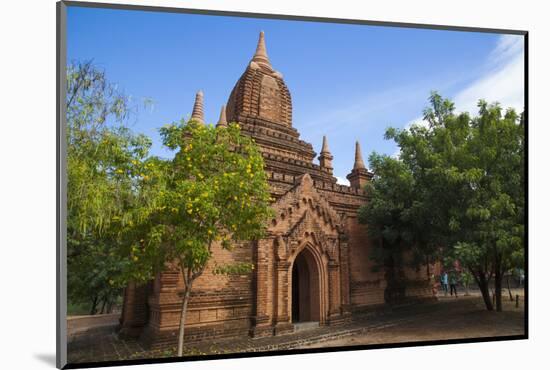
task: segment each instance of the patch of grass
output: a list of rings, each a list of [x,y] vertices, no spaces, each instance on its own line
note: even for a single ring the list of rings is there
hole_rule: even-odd
[[[68,302],[67,309],[67,314],[68,316],[81,315],[87,315],[90,313],[90,309],[89,305],[85,304],[79,303]]]

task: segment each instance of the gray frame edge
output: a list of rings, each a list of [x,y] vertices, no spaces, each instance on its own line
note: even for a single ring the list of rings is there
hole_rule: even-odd
[[[56,192],[57,209],[56,214],[57,239],[56,258],[56,297],[57,301],[56,310],[56,368],[62,369],[67,363],[67,254],[67,230],[66,226],[67,204],[66,143],[66,104],[64,104],[66,97],[66,35],[67,5],[61,1],[56,3],[56,92],[56,132],[57,136],[56,151],[56,177],[57,181]]]

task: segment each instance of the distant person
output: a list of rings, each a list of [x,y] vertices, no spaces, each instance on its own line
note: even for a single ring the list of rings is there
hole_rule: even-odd
[[[450,295],[452,296],[454,290],[455,297],[458,298],[457,293],[457,275],[455,271],[451,271],[450,278],[449,276],[450,291]]]
[[[443,288],[445,296],[447,296],[448,292],[448,276],[447,272],[444,271],[441,276],[440,278],[441,284]]]

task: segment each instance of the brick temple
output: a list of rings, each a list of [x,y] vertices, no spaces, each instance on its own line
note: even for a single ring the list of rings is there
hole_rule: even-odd
[[[374,244],[368,237],[366,226],[358,224],[357,209],[369,200],[362,189],[373,175],[364,164],[359,143],[355,144],[355,159],[348,177],[351,186],[339,185],[333,175],[332,158],[327,140],[324,136],[317,165],[312,145],[300,139],[300,134],[292,125],[292,97],[281,73],[273,68],[267,54],[262,31],[254,56],[233,88],[226,106],[222,107],[218,125],[225,125],[229,122],[238,122],[244,134],[250,135],[261,148],[271,190],[276,217],[269,223],[266,239],[247,243],[231,252],[215,247],[212,263],[252,262],[255,267],[252,273],[239,276],[217,275],[209,267],[194,284],[187,314],[185,340],[189,342],[212,338],[243,336],[270,336],[293,332],[297,323],[307,323],[314,326],[337,325],[350,320],[354,313],[384,305],[386,284],[383,271],[375,272],[369,256]],[[154,347],[176,344],[184,282],[177,271],[164,271],[148,284],[141,286],[129,285],[125,290],[121,326],[121,334],[141,337],[144,342]],[[415,270],[405,270],[406,287],[405,296],[412,299],[432,296],[425,269]],[[203,92],[198,92],[191,118],[203,122]]]

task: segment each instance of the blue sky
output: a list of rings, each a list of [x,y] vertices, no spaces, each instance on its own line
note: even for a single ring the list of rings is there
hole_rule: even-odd
[[[382,137],[387,126],[404,127],[420,120],[431,89],[455,100],[458,111],[474,112],[477,100],[499,101],[504,106],[523,110],[523,37],[497,34],[337,24],[136,11],[68,7],[68,61],[81,61],[93,59],[94,63],[105,70],[110,81],[114,82],[137,102],[144,98],[150,98],[155,102],[152,109],[139,111],[132,122],[134,131],[144,133],[153,138],[152,154],[169,157],[173,154],[162,147],[157,129],[163,125],[190,116],[195,93],[201,88],[204,92],[206,122],[217,122],[221,105],[225,104],[234,85],[245,69],[255,50],[259,31],[265,31],[267,51],[273,67],[282,73],[293,98],[293,126],[299,130],[302,139],[312,143],[315,150],[319,153],[323,135],[327,135],[334,162],[334,173],[342,184],[353,166],[354,142],[359,140],[365,159],[373,151],[394,155],[396,146]]]

